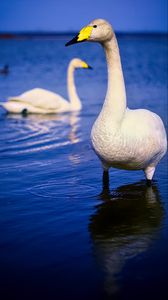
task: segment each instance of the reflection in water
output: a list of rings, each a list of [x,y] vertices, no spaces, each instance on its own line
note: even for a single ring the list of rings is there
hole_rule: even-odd
[[[77,143],[80,141],[79,137],[77,137],[77,130],[79,126],[79,121],[80,119],[78,113],[74,114],[73,112],[72,114],[70,114],[69,118],[69,122],[71,130],[70,131],[68,137],[69,135],[69,140],[70,140],[72,144]]]
[[[7,147],[1,150],[1,152],[9,152],[14,155],[14,154],[29,153],[35,152],[42,151],[66,145],[78,143],[80,139],[78,135],[78,132],[80,117],[78,113],[69,113],[71,114],[49,115],[29,115],[25,117],[21,115],[6,115],[9,122],[5,133],[4,131],[4,136],[8,135],[8,140]]]
[[[163,209],[160,202],[160,198],[158,190],[155,184],[149,187],[143,181],[130,185],[121,186],[111,193],[102,193],[101,196],[103,202],[98,206],[95,214],[91,218],[89,228],[93,242],[95,255],[105,275],[105,289],[108,294],[113,294],[120,290],[117,281],[117,275],[118,277],[127,260],[147,250],[160,227],[163,216]]]

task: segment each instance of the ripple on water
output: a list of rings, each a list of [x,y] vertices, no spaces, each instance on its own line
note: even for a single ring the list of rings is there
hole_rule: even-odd
[[[35,185],[28,189],[29,193],[33,194],[34,195],[46,198],[56,198],[59,194],[59,198],[69,199],[73,200],[79,198],[80,191],[82,191],[82,197],[86,198],[88,197],[89,198],[95,195],[96,191],[96,186],[88,184],[84,184],[80,182],[79,182],[78,178],[74,177],[75,178],[69,178],[63,180],[65,181],[59,180],[50,180],[49,182],[41,184]],[[74,187],[74,183],[77,187],[75,191]],[[64,191],[64,193],[61,192]]]
[[[80,117],[76,114],[65,114],[61,115],[31,115],[25,118],[19,115],[8,115],[6,125],[2,128],[3,132],[2,137],[7,136],[8,138],[0,149],[1,157],[6,155],[10,156],[43,151],[63,146],[70,144],[76,143],[80,140],[78,130]]]

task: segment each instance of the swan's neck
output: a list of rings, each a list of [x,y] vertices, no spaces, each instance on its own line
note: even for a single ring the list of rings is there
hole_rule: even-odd
[[[71,106],[73,110],[77,110],[81,109],[82,106],[76,90],[74,78],[74,73],[75,69],[73,65],[71,63],[68,68],[67,78],[68,94]]]
[[[102,110],[102,114],[105,114],[106,118],[109,116],[114,122],[121,122],[125,112],[126,108],[126,96],[125,87],[120,57],[118,45],[115,35],[111,40],[104,43],[102,45],[105,51],[106,58],[108,71],[108,84],[107,91],[104,104]]]

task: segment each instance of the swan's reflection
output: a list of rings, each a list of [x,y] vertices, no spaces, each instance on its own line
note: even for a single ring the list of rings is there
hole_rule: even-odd
[[[117,275],[118,277],[127,260],[146,250],[150,245],[152,241],[156,236],[161,224],[163,216],[163,209],[161,205],[159,193],[156,184],[149,187],[143,182],[139,182],[134,184],[123,186],[118,188],[111,194],[106,192],[101,194],[102,201],[104,202],[98,205],[96,213],[91,218],[89,228],[93,241],[95,255],[105,274],[105,289],[108,294],[116,293],[119,288],[117,281]]]
[[[11,144],[10,149],[18,149],[19,153],[25,153],[36,152],[46,150],[63,146],[70,144],[74,144],[80,142],[79,133],[80,117],[79,113],[71,113],[67,114],[63,114],[55,115],[50,114],[44,115],[28,115],[24,117],[22,115],[18,115],[10,114],[6,117],[11,121],[8,130],[8,139]]]

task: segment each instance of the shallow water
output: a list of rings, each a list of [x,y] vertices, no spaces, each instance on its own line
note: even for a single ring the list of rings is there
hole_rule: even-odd
[[[58,115],[40,116],[33,115],[25,117],[5,114],[3,109],[0,110],[0,225],[1,229],[0,240],[0,289],[1,299],[75,299],[159,299],[166,299],[168,272],[168,213],[167,186],[167,156],[162,160],[157,169],[152,187],[146,187],[142,171],[132,172],[113,169],[110,173],[110,193],[102,193],[101,166],[90,145],[89,135],[91,127],[99,112],[105,95],[107,75],[103,52],[99,45],[87,43],[65,48],[64,44],[70,37],[49,40],[0,40],[0,54],[2,65],[8,62],[10,69],[9,75],[0,77],[0,101],[34,87],[41,87],[55,91],[66,97],[66,71],[70,58],[80,57],[93,67],[94,71],[84,70],[77,70],[75,75],[77,88],[83,104],[82,113]],[[119,36],[119,42],[127,91],[129,108],[148,108],[159,114],[167,127],[167,43],[164,36],[127,36]]]

